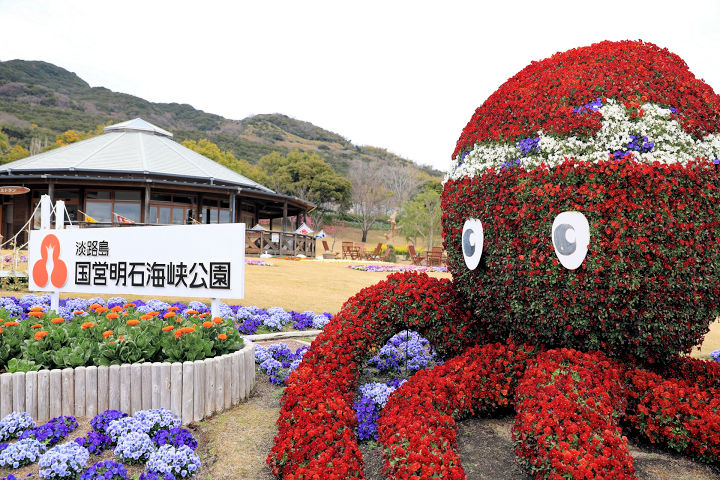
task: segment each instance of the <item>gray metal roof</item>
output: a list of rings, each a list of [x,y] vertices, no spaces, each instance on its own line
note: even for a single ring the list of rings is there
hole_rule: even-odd
[[[141,119],[136,119],[107,127],[102,135],[12,162],[0,166],[0,175],[12,172],[36,173],[48,173],[60,170],[78,172],[82,171],[166,175],[218,181],[275,193],[270,189],[239,174],[196,152],[185,147],[171,139],[172,134]]]

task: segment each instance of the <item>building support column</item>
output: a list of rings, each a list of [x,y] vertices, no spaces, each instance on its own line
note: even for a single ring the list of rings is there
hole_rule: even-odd
[[[237,223],[236,212],[236,204],[235,206],[236,199],[236,195],[234,192],[230,194],[229,206],[230,204],[230,222],[233,223]]]
[[[143,216],[142,223],[149,224],[150,201],[151,197],[151,187],[149,183],[146,183],[145,188],[144,197],[144,201]]]
[[[285,200],[283,206],[283,215],[282,226],[282,230],[284,233],[287,232],[288,214],[288,205],[287,200]]]

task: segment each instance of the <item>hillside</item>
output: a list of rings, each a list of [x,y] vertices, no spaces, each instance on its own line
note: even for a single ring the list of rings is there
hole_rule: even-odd
[[[102,87],[93,87],[73,73],[49,63],[38,61],[11,60],[0,63],[0,125],[13,143],[19,143],[28,148],[33,137],[53,142],[56,135],[68,130],[87,131],[101,125],[140,117],[174,133],[176,141],[206,138],[215,143],[222,149],[232,151],[235,156],[256,163],[260,157],[274,151],[285,153],[291,150],[315,151],[340,173],[346,176],[350,160],[357,159],[366,161],[381,160],[386,164],[396,166],[409,165],[434,177],[442,177],[442,173],[427,166],[420,166],[380,148],[354,145],[342,136],[309,123],[280,114],[255,115],[241,120],[232,120],[198,110],[187,104],[171,103],[155,103],[127,94],[115,92]]]

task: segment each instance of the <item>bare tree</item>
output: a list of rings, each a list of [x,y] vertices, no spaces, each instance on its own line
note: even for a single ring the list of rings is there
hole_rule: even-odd
[[[386,213],[389,200],[393,197],[387,186],[385,172],[377,162],[373,163],[355,162],[350,171],[349,177],[352,184],[352,208],[349,215],[359,223],[362,231],[362,241],[365,242],[367,238],[367,233],[379,218]]]
[[[428,180],[424,178],[422,173],[407,166],[403,167],[393,167],[385,169],[386,184],[388,189],[392,195],[389,205],[396,213],[400,210],[403,204],[414,197],[419,187]]]

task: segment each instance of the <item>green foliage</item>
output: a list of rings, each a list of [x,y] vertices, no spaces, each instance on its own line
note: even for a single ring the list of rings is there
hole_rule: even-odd
[[[100,309],[83,318],[79,316],[69,321],[45,313],[41,317],[17,322],[10,320],[2,324],[0,335],[0,366],[9,371],[25,371],[42,368],[72,368],[80,366],[149,362],[178,362],[199,360],[232,352],[242,347],[243,342],[231,319],[208,321],[196,315],[185,317],[177,316],[166,322],[146,314],[140,317],[130,308],[127,316],[112,313],[108,316],[105,309]],[[0,311],[0,315],[8,319],[7,312]],[[170,331],[162,331],[165,326],[171,327]]]
[[[322,224],[327,213],[332,208],[338,206],[342,208],[346,206],[350,200],[351,190],[351,182],[334,171],[331,166],[316,154],[296,150],[285,155],[275,152],[262,158],[259,163],[259,167],[268,175],[268,186],[281,193],[293,195],[310,202],[316,206],[313,219],[316,224]]]
[[[206,157],[211,159],[228,168],[252,180],[261,184],[266,184],[268,179],[266,174],[259,168],[252,165],[244,159],[236,159],[234,155],[228,151],[223,151],[215,144],[206,139],[200,139],[199,141],[191,140],[182,141],[182,145]]]
[[[385,166],[408,167],[423,171],[436,178],[442,178],[442,173],[428,167],[418,166],[383,149],[368,146],[358,147],[342,136],[309,123],[280,114],[262,114],[235,121],[198,110],[187,104],[171,103],[153,103],[131,95],[114,92],[102,87],[91,87],[74,73],[45,62],[15,60],[0,63],[0,109],[9,121],[3,127],[11,145],[17,144],[30,151],[32,139],[51,139],[70,130],[78,132],[92,132],[99,126],[124,121],[139,116],[174,133],[176,141],[192,140],[199,144],[203,140],[216,145],[221,152],[232,154],[235,160],[220,163],[264,185],[263,177],[248,165],[255,165],[264,157],[275,152],[287,157],[296,149],[307,155],[315,155],[329,165],[340,177],[349,175],[352,163],[358,160],[368,163],[379,161]],[[20,126],[24,124],[36,124],[37,128]]]
[[[398,225],[401,233],[409,240],[414,240],[419,237],[423,237],[423,245],[426,249],[434,245],[436,239],[440,239],[442,210],[440,199],[440,195],[435,189],[433,183],[426,187],[412,199],[403,205],[401,214],[398,219]]]
[[[41,366],[32,361],[28,360],[13,358],[8,361],[7,366],[7,371],[10,373],[35,371],[40,370]]]

